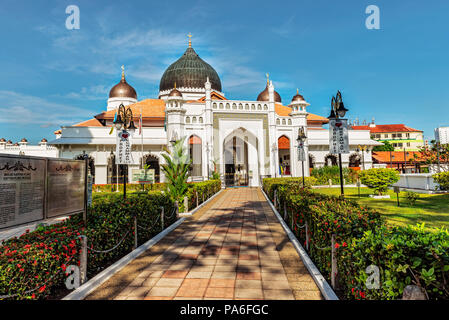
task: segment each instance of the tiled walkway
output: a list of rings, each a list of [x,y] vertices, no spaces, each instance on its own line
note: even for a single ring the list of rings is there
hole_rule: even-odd
[[[321,295],[314,282],[262,194],[258,188],[239,188],[226,190],[182,224],[160,242],[119,272],[90,295],[87,299],[273,299],[322,299]]]

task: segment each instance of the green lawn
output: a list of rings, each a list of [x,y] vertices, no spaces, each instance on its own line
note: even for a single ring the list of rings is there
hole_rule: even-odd
[[[444,227],[449,229],[449,194],[432,195],[426,194],[420,194],[418,199],[413,207],[409,206],[405,197],[405,191],[399,194],[400,207],[397,206],[397,199],[396,195],[392,190],[388,192],[390,199],[373,199],[368,196],[374,192],[370,189],[366,188],[360,188],[361,195],[359,199],[357,188],[345,188],[345,197],[349,199],[357,200],[361,205],[373,208],[377,210],[384,215],[389,223],[403,226],[409,224],[425,223],[426,227],[435,227],[439,228]],[[322,188],[313,190],[331,195],[340,195],[340,188]]]

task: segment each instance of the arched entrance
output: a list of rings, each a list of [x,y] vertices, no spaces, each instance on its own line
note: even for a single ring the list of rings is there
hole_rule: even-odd
[[[327,155],[324,160],[324,165],[327,166],[337,166],[337,157],[334,155]]]
[[[160,181],[160,169],[159,158],[153,155],[149,154],[143,157],[144,161],[143,160],[144,165],[148,165],[149,167],[149,169],[154,169],[155,175],[155,183],[159,183]]]
[[[90,173],[92,176],[93,185],[95,182],[95,163],[94,159],[90,156],[88,158],[88,164],[90,172]],[[84,158],[85,154],[79,154],[73,159],[78,160],[84,160]]]
[[[191,161],[190,174],[191,177],[195,177],[202,176],[202,142],[201,138],[195,135],[191,135],[188,141],[189,149],[189,153]]]
[[[290,139],[286,136],[284,135],[278,138],[278,146],[279,168],[279,172],[281,176],[286,175],[291,175],[291,170],[290,149]]]
[[[223,157],[225,184],[227,187],[234,186],[243,186],[258,185],[259,170],[258,149],[257,138],[251,133],[243,128],[239,128],[230,133],[223,141]]]

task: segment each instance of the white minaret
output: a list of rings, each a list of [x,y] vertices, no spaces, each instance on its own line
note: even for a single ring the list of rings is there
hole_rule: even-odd
[[[174,89],[170,92],[165,101],[166,109],[165,109],[167,121],[166,125],[167,127],[167,145],[171,146],[170,141],[177,140],[181,139],[184,135],[185,117],[186,110],[184,107],[184,100],[181,92],[176,89],[176,83]],[[187,143],[187,140],[184,142]]]
[[[203,154],[205,155],[203,161],[203,168],[202,172],[207,174],[205,174],[206,178],[207,176],[208,167],[210,171],[211,165],[211,161],[213,158],[213,117],[211,97],[212,90],[210,81],[208,76],[205,85],[205,140],[203,144]]]
[[[290,149],[291,161],[292,175],[297,177],[302,176],[302,164],[299,160],[298,147],[298,143],[297,139],[300,128],[303,126],[306,137],[308,135],[307,124],[307,114],[306,107],[310,105],[308,102],[306,102],[303,96],[299,94],[299,89],[293,98],[289,106],[293,109],[290,115],[292,118],[292,136],[294,139],[291,144],[291,151]],[[306,159],[304,162],[304,176],[310,176],[309,171],[308,142],[307,139],[304,145],[304,150]]]
[[[270,166],[270,173],[272,177],[277,176],[278,164],[279,161],[278,156],[278,148],[276,134],[276,119],[275,106],[274,87],[272,81],[269,81],[267,73],[267,82],[269,98],[268,104],[269,110],[268,114],[269,134],[269,146],[271,158],[270,161],[271,165]]]

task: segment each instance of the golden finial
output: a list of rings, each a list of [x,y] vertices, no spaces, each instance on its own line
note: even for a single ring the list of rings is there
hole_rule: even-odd
[[[121,66],[122,74],[122,80],[126,79],[125,78],[125,74],[124,69],[125,71],[124,65]]]
[[[267,82],[267,86],[269,83],[269,73],[266,73]]]
[[[299,94],[299,89],[297,87],[297,94]]]
[[[176,89],[176,82],[174,82],[174,89]]]
[[[192,36],[190,32],[188,35],[189,41],[189,48],[191,48],[191,40]]]

